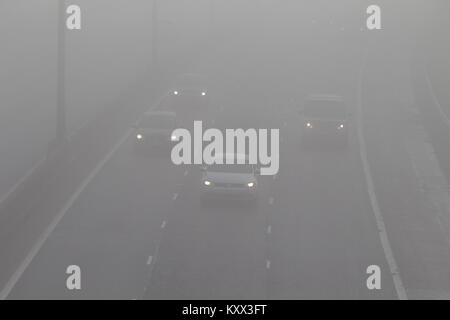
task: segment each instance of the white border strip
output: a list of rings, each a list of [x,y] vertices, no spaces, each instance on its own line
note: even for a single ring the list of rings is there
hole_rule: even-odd
[[[363,133],[362,100],[362,86],[364,73],[367,65],[368,47],[367,47],[364,53],[363,60],[359,75],[357,91],[357,106],[358,110],[357,133],[359,144],[360,155],[364,173],[373,213],[374,213],[379,233],[380,239],[386,259],[390,269],[397,295],[400,300],[408,300],[406,290],[401,279],[398,266],[395,260],[393,252],[389,242],[387,233],[376,195],[373,179],[371,174],[370,167],[367,156],[367,151]]]
[[[133,132],[133,129],[129,129],[125,135],[121,138],[107,155],[97,165],[91,172],[88,177],[85,178],[82,183],[73,194],[66,204],[45,230],[39,237],[28,254],[16,270],[0,293],[0,300],[5,300],[8,296],[29,265],[40,250],[43,245],[50,235],[67,212],[86,187],[102,169],[107,162],[111,159],[114,154]]]

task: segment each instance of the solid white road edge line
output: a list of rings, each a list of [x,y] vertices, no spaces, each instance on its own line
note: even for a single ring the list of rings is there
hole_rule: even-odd
[[[406,291],[400,276],[399,269],[395,260],[391,246],[389,242],[387,232],[379,206],[367,156],[367,151],[363,133],[362,100],[362,85],[364,73],[367,65],[367,59],[369,50],[369,46],[367,46],[364,53],[363,60],[359,75],[357,91],[357,111],[358,115],[357,124],[357,133],[359,145],[359,149],[368,192],[370,199],[372,210],[375,216],[376,221],[383,250],[392,275],[395,288],[397,295],[400,300],[408,300]]]
[[[63,217],[86,187],[101,170],[107,162],[111,159],[114,154],[133,132],[133,129],[129,129],[126,134],[122,137],[105,157],[97,165],[91,172],[88,177],[84,179],[81,185],[77,189],[63,208],[39,237],[37,241],[34,245],[31,250],[6,284],[0,293],[0,300],[6,299],[20,278],[34,258],[41,248],[49,236],[53,231]]]
[[[3,195],[0,198],[0,205],[4,202],[25,182],[37,169],[39,167],[47,160],[47,157],[44,157],[34,166],[21,178]]]
[[[434,103],[443,119],[446,125],[450,128],[450,120],[448,116],[444,111],[436,95],[431,82],[429,75],[428,69],[425,65],[424,67],[425,71],[425,79],[430,93]]]

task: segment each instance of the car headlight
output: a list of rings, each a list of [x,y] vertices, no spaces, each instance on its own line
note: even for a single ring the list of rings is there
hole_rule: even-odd
[[[338,129],[343,129],[344,128],[344,124],[340,124],[338,127]]]
[[[255,183],[254,182],[250,182],[246,185],[250,188],[254,187]]]
[[[309,122],[307,122],[306,125],[307,128],[312,128],[312,124]]]
[[[206,96],[206,92],[201,92],[201,94],[202,96]]]
[[[178,141],[178,137],[174,135],[172,135],[170,139],[172,140],[170,141]]]
[[[178,91],[174,91],[173,93],[174,95],[178,95],[180,93]]]
[[[137,134],[136,137],[138,140],[142,140],[143,138],[142,134]]]
[[[204,183],[204,185],[209,186],[211,185],[211,182],[207,180],[205,180]]]

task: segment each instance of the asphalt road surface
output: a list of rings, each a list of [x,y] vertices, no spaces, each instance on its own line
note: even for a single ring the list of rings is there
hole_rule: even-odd
[[[235,37],[236,44],[220,48],[201,66],[214,80],[215,125],[219,128],[280,128],[280,170],[277,176],[260,176],[259,197],[255,207],[243,202],[224,200],[203,207],[200,201],[201,174],[197,166],[174,166],[167,154],[137,155],[134,151],[135,136],[130,131],[91,176],[14,285],[8,298],[123,299],[399,299],[404,290],[420,297],[422,292],[449,292],[448,273],[443,267],[449,260],[443,237],[426,226],[417,232],[427,233],[420,245],[413,246],[397,234],[407,231],[413,237],[414,225],[390,223],[386,230],[380,229],[374,198],[386,222],[392,212],[407,212],[413,217],[426,210],[414,177],[413,166],[404,166],[398,179],[392,182],[397,163],[410,163],[411,156],[403,146],[405,135],[398,135],[396,131],[416,130],[403,116],[411,100],[405,63],[392,67],[391,61],[408,51],[407,44],[390,43],[383,52],[375,53],[373,41],[355,33],[340,32],[339,28],[331,28],[321,36],[306,41],[301,52],[287,51],[283,54],[272,55],[275,45],[262,37],[247,45],[244,38]],[[305,150],[301,144],[300,119],[297,109],[301,97],[309,93],[336,93],[345,97],[352,111],[349,146],[345,150],[323,147]],[[81,267],[81,290],[68,290],[66,268],[73,264]],[[369,290],[367,286],[367,266],[378,265],[381,271],[381,290]],[[425,257],[412,266],[408,264],[417,253],[425,254],[430,248],[439,259]],[[393,182],[402,190],[394,200],[387,193]],[[391,269],[400,266],[401,283],[394,282],[398,274]],[[351,45],[342,40],[349,36],[355,37]],[[392,117],[382,117],[389,112],[388,106],[394,108]],[[383,86],[387,78],[396,80]],[[383,238],[386,233],[390,240],[386,243]],[[371,190],[370,183],[375,183],[375,190]],[[395,259],[389,256],[392,249]]]

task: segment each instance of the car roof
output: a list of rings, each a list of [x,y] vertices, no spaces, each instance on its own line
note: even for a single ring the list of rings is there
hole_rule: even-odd
[[[306,100],[315,101],[330,101],[343,102],[343,100],[342,96],[335,95],[331,94],[311,94],[307,96]]]
[[[248,155],[244,154],[226,153],[217,153],[214,158],[221,159],[225,159],[242,160],[248,160]]]
[[[183,73],[185,74],[180,74],[176,76],[177,80],[178,78],[193,77],[197,77],[206,78],[206,76],[202,74],[194,73]]]
[[[161,116],[174,117],[176,116],[175,112],[167,111],[148,111],[144,113],[144,117]]]
[[[190,73],[186,73],[184,74],[180,74],[176,76],[175,81],[176,82],[188,80],[201,81],[207,82],[207,76],[202,74]]]

